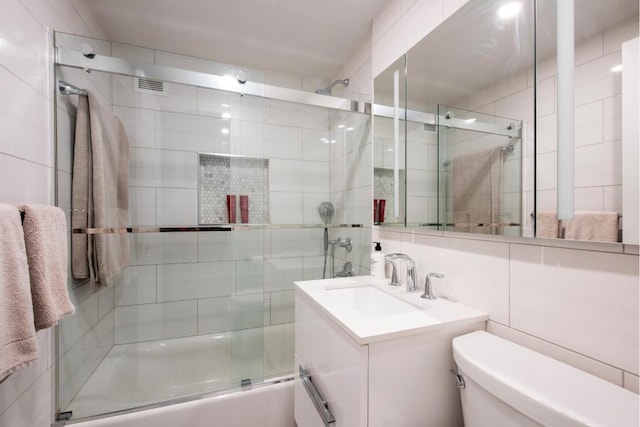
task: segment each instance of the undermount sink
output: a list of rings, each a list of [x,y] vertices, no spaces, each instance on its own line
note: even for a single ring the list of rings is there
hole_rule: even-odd
[[[329,293],[340,298],[342,303],[349,305],[359,312],[366,316],[385,316],[414,311],[418,311],[419,309],[384,292],[373,286],[360,286],[356,287],[329,289]]]
[[[366,275],[353,277],[296,282],[296,295],[314,302],[318,307],[329,315],[348,334],[360,345],[437,330],[457,328],[458,325],[484,321],[488,318],[487,314],[473,308],[441,298],[430,300],[420,298],[420,292],[406,292],[405,286],[389,286],[389,280],[379,280]]]

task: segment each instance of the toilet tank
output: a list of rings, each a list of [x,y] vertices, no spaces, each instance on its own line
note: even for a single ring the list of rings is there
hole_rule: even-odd
[[[482,331],[478,331],[453,339],[453,355],[459,371],[465,382],[465,386],[461,391],[463,414],[466,427],[483,426],[548,426],[569,427],[573,426],[638,427],[640,422],[640,408],[638,395],[585,372],[506,340]]]

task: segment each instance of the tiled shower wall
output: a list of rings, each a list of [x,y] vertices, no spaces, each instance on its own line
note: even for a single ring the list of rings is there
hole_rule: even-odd
[[[0,45],[0,88],[4,101],[0,110],[3,125],[0,134],[0,202],[16,204],[27,203],[54,204],[53,178],[54,174],[52,105],[53,107],[51,60],[49,29],[54,29],[89,36],[101,36],[99,28],[80,2],[64,0],[53,3],[42,0],[9,0],[3,2],[0,23],[3,41]],[[16,372],[0,385],[0,425],[16,427],[47,427],[51,425],[55,408],[52,404],[55,393],[54,369],[55,349],[53,329],[46,329],[38,333],[40,356],[32,365]],[[97,318],[97,308],[94,314]]]

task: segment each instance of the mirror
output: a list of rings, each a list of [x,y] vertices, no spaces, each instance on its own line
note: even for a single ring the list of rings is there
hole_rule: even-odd
[[[491,1],[471,0],[411,49],[399,61],[406,62],[405,145],[403,168],[405,175],[405,209],[403,218],[398,218],[405,226],[488,234],[621,242],[637,244],[638,210],[637,65],[626,66],[620,71],[625,43],[632,63],[637,60],[638,48],[633,49],[628,41],[638,37],[638,3],[633,0],[615,0],[613,4],[596,0],[575,0],[574,141],[571,145],[575,160],[573,191],[575,218],[570,221],[557,221],[558,177],[567,174],[556,170],[562,159],[558,157],[558,84],[556,60],[556,0]],[[384,165],[384,134],[375,131],[386,127],[392,94],[391,76],[398,66],[397,62],[374,79],[374,137],[374,161],[377,167]],[[624,73],[636,88],[624,89]],[[593,233],[594,229],[607,229],[607,233]],[[623,173],[623,159],[630,161]],[[625,225],[623,232],[619,219],[623,216]]]

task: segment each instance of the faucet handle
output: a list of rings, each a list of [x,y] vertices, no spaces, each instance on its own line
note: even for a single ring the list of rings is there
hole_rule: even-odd
[[[389,284],[391,286],[400,286],[400,283],[398,282],[397,271],[395,263],[389,260],[385,260],[387,264],[391,264],[392,266],[392,271],[391,280]]]
[[[425,282],[424,292],[421,296],[421,298],[426,299],[433,300],[437,298],[433,295],[433,293],[431,287],[431,277],[442,278],[446,277],[445,276],[445,275],[438,273],[429,273],[426,275]]]

